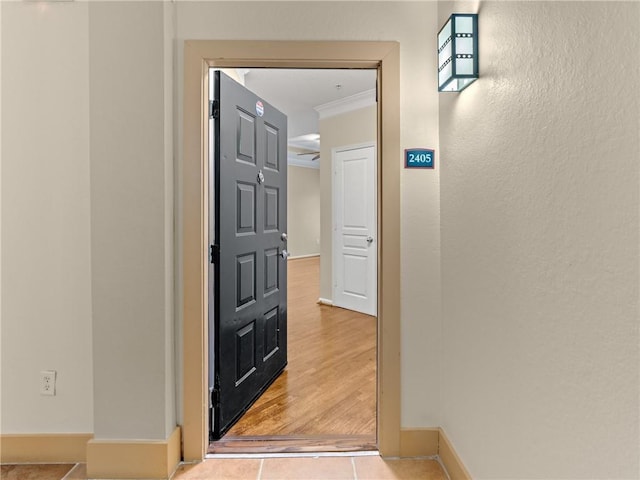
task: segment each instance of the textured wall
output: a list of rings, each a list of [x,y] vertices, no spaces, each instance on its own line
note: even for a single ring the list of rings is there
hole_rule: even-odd
[[[481,2],[480,7],[480,80],[461,93],[440,95],[443,327],[443,426],[475,478],[639,478],[639,358],[638,351],[640,103],[640,4],[607,2]],[[476,4],[439,5],[440,24],[453,11],[474,11]]]

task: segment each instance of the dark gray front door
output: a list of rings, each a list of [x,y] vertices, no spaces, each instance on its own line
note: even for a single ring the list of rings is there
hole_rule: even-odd
[[[218,439],[230,428],[286,367],[287,361],[287,292],[286,228],[287,218],[287,117],[263,100],[221,72],[215,72],[213,115],[215,242],[211,249],[214,262],[213,301],[213,352],[214,361],[213,438]]]

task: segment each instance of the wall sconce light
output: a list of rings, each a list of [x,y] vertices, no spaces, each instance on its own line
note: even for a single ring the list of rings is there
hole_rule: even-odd
[[[438,91],[443,92],[460,92],[479,77],[478,46],[478,14],[452,14],[438,34]]]

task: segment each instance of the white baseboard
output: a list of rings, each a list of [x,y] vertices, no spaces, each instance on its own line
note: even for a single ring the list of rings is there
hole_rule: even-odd
[[[312,254],[293,256],[289,257],[289,260],[293,260],[298,259],[315,257],[319,257],[321,255],[318,253],[314,254]]]
[[[319,298],[317,303],[322,305],[333,306],[333,301],[329,299],[321,298]]]

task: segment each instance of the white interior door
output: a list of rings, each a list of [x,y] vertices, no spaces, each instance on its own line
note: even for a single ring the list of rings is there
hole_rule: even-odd
[[[334,229],[333,242],[333,305],[372,315],[377,315],[377,245],[376,204],[376,153],[373,144],[361,147],[335,149],[332,156],[334,172],[333,193]]]

